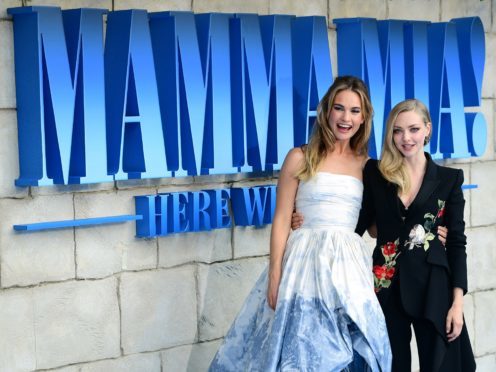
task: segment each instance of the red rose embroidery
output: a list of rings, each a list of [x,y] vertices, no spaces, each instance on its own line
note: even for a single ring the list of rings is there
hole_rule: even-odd
[[[437,215],[436,218],[440,218],[444,215],[445,211],[445,208],[444,207],[439,210]]]
[[[384,266],[376,265],[373,267],[373,271],[375,275],[378,279],[382,279],[386,277],[386,267]]]
[[[373,266],[374,280],[374,289],[377,294],[382,288],[387,288],[391,285],[392,279],[395,273],[395,269],[396,261],[401,252],[398,252],[397,248],[399,244],[399,238],[394,242],[388,242],[380,247],[385,261],[383,265],[377,265]]]
[[[395,272],[395,268],[393,267],[391,267],[386,270],[386,275],[385,273],[386,279],[387,279],[391,280],[393,277]]]
[[[391,256],[395,254],[396,254],[396,247],[395,243],[391,242],[389,242],[385,244],[383,248],[383,254],[386,256]]]

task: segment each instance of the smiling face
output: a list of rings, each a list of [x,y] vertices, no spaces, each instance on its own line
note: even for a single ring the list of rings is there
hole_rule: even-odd
[[[429,137],[431,129],[431,123],[424,123],[422,116],[415,111],[406,111],[399,113],[393,125],[393,142],[395,146],[405,158],[413,158],[419,156],[423,156],[423,150],[426,138]]]
[[[336,94],[333,105],[332,106],[328,118],[329,125],[336,138],[337,141],[349,141],[357,132],[364,121],[364,116],[362,111],[360,95],[351,90],[344,90]]]

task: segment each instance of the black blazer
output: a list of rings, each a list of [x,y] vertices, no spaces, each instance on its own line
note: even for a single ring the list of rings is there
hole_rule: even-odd
[[[466,239],[464,232],[465,225],[463,217],[465,203],[461,186],[463,182],[463,171],[440,166],[433,162],[430,155],[426,153],[428,161],[426,172],[420,189],[415,199],[409,208],[405,218],[402,218],[402,205],[397,193],[397,186],[385,180],[380,173],[377,160],[369,159],[364,170],[364,191],[362,207],[356,232],[361,235],[374,222],[377,226],[377,243],[373,255],[374,273],[376,285],[382,276],[384,286],[375,287],[380,303],[388,300],[393,285],[399,285],[402,304],[406,311],[413,317],[431,320],[442,337],[446,340],[445,323],[446,315],[452,303],[453,287],[459,287],[467,292]],[[422,243],[408,244],[412,241],[410,234],[415,224],[425,234],[423,242],[427,241],[427,245]],[[441,225],[447,226],[449,232],[445,248],[437,237],[437,227]],[[389,267],[385,264],[389,256]]]

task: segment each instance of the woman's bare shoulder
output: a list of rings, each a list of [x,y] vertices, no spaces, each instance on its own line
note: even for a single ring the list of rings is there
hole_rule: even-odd
[[[291,172],[291,173],[295,173],[302,166],[304,162],[305,156],[303,149],[300,147],[296,147],[292,149],[291,149],[286,156],[283,166],[283,170],[287,170]]]
[[[289,161],[294,162],[294,161],[298,162],[298,163],[303,161],[305,157],[305,149],[301,147],[294,147],[296,148],[292,148],[288,153],[285,161]]]
[[[367,163],[371,158],[367,155],[369,154],[364,154],[366,155],[362,155],[360,156],[361,166],[361,167],[363,171]]]

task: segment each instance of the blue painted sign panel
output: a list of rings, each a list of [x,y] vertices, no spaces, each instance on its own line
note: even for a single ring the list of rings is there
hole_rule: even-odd
[[[325,18],[244,14],[195,14],[188,12],[168,12],[148,13],[144,10],[109,11],[101,9],[61,10],[57,7],[24,7],[8,9],[13,18],[19,145],[19,186],[103,182],[117,180],[278,170],[289,148],[307,142],[318,102],[333,80]],[[370,154],[375,158],[380,154],[385,119],[392,106],[404,98],[416,97],[427,103],[433,118],[433,135],[428,149],[435,158],[461,158],[483,155],[486,145],[487,127],[483,114],[472,109],[480,107],[485,53],[484,33],[480,18],[472,17],[437,23],[393,20],[379,21],[367,18],[337,19],[337,37],[338,73],[361,76],[368,83],[375,112]],[[103,17],[107,16],[105,39]]]

